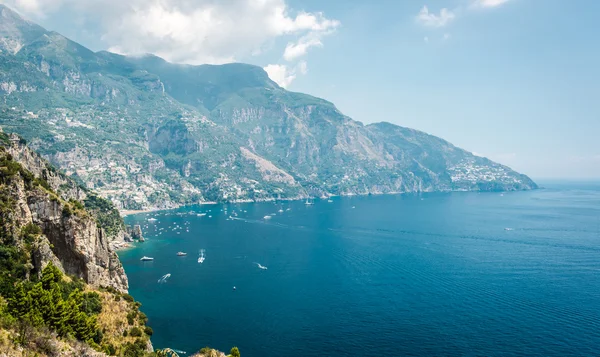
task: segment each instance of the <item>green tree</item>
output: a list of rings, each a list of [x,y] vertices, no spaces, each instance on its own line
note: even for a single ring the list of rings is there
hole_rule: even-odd
[[[51,262],[46,265],[46,266],[42,271],[42,279],[41,279],[44,290],[50,290],[53,288],[51,283],[57,283],[61,282],[62,278],[62,272]]]
[[[19,282],[16,286],[12,296],[8,299],[10,313],[19,319],[23,319],[30,309],[31,305],[23,283]]]
[[[233,357],[240,357],[240,353],[238,348],[237,347],[233,347],[230,352],[230,356]]]

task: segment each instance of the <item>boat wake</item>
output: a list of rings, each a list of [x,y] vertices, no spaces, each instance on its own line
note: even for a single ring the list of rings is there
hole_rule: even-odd
[[[198,263],[202,264],[205,260],[205,250],[203,249],[200,250],[200,255],[198,259]]]
[[[166,283],[167,281],[171,276],[171,274],[169,273],[161,277],[158,281],[159,284]]]

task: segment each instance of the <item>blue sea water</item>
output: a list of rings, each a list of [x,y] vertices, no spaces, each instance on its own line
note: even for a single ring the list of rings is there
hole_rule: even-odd
[[[600,356],[600,184],[553,184],[542,190],[508,193],[459,193],[333,198],[333,202],[318,200],[312,205],[296,202],[193,206],[175,210],[126,217],[127,224],[141,224],[148,241],[120,254],[130,281],[130,293],[140,301],[154,331],[153,341],[155,348],[169,347],[191,353],[206,345],[226,351],[237,345],[244,356],[464,356]],[[199,249],[205,249],[206,260],[201,265],[197,261]],[[154,262],[140,262],[143,255],[154,257]],[[168,272],[171,276],[163,284],[157,281]],[[178,250],[189,253],[186,257],[177,257]]]

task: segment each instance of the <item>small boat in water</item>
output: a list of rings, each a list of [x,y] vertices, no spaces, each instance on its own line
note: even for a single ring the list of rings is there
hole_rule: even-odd
[[[198,263],[202,264],[205,260],[205,256],[204,254],[205,250],[203,248],[200,252],[200,255],[198,259]]]
[[[144,261],[153,261],[154,259],[155,258],[144,256],[139,260]]]
[[[268,220],[272,218],[272,216],[269,215],[262,217],[266,220]]]
[[[184,252],[179,252],[178,251],[177,256],[185,256],[188,254]]]

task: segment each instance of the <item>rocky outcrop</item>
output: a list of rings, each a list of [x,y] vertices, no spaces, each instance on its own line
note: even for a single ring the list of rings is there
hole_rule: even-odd
[[[46,160],[29,148],[24,140],[15,134],[9,136],[10,143],[7,147],[7,151],[12,155],[14,159],[22,165],[26,169],[31,172],[37,177],[46,181],[52,189],[60,194],[65,200],[73,199],[81,201],[87,197],[85,190],[70,178],[53,168]]]
[[[11,231],[12,240],[21,245],[25,245],[21,232],[23,227],[35,225],[41,229],[41,233],[31,245],[31,258],[35,273],[39,273],[46,264],[52,262],[66,273],[80,278],[95,287],[109,286],[123,292],[127,292],[128,284],[126,275],[117,255],[109,246],[110,241],[94,216],[84,208],[82,203],[71,198],[69,202],[53,190],[50,184],[45,181],[44,177],[48,177],[56,183],[61,182],[60,186],[76,187],[74,183],[62,178],[59,174],[51,175],[52,170],[49,166],[42,168],[43,161],[23,145],[8,142],[6,135],[0,133],[4,145],[0,147],[0,159],[5,166],[0,168],[0,184],[2,191],[3,216],[10,218],[13,227],[5,227],[6,231]],[[72,193],[80,192],[74,188],[66,191]],[[33,172],[27,169],[32,168]]]
[[[145,241],[145,240],[142,234],[141,226],[139,225],[135,225],[131,226],[127,226],[127,232],[132,240],[138,240],[141,242]]]

